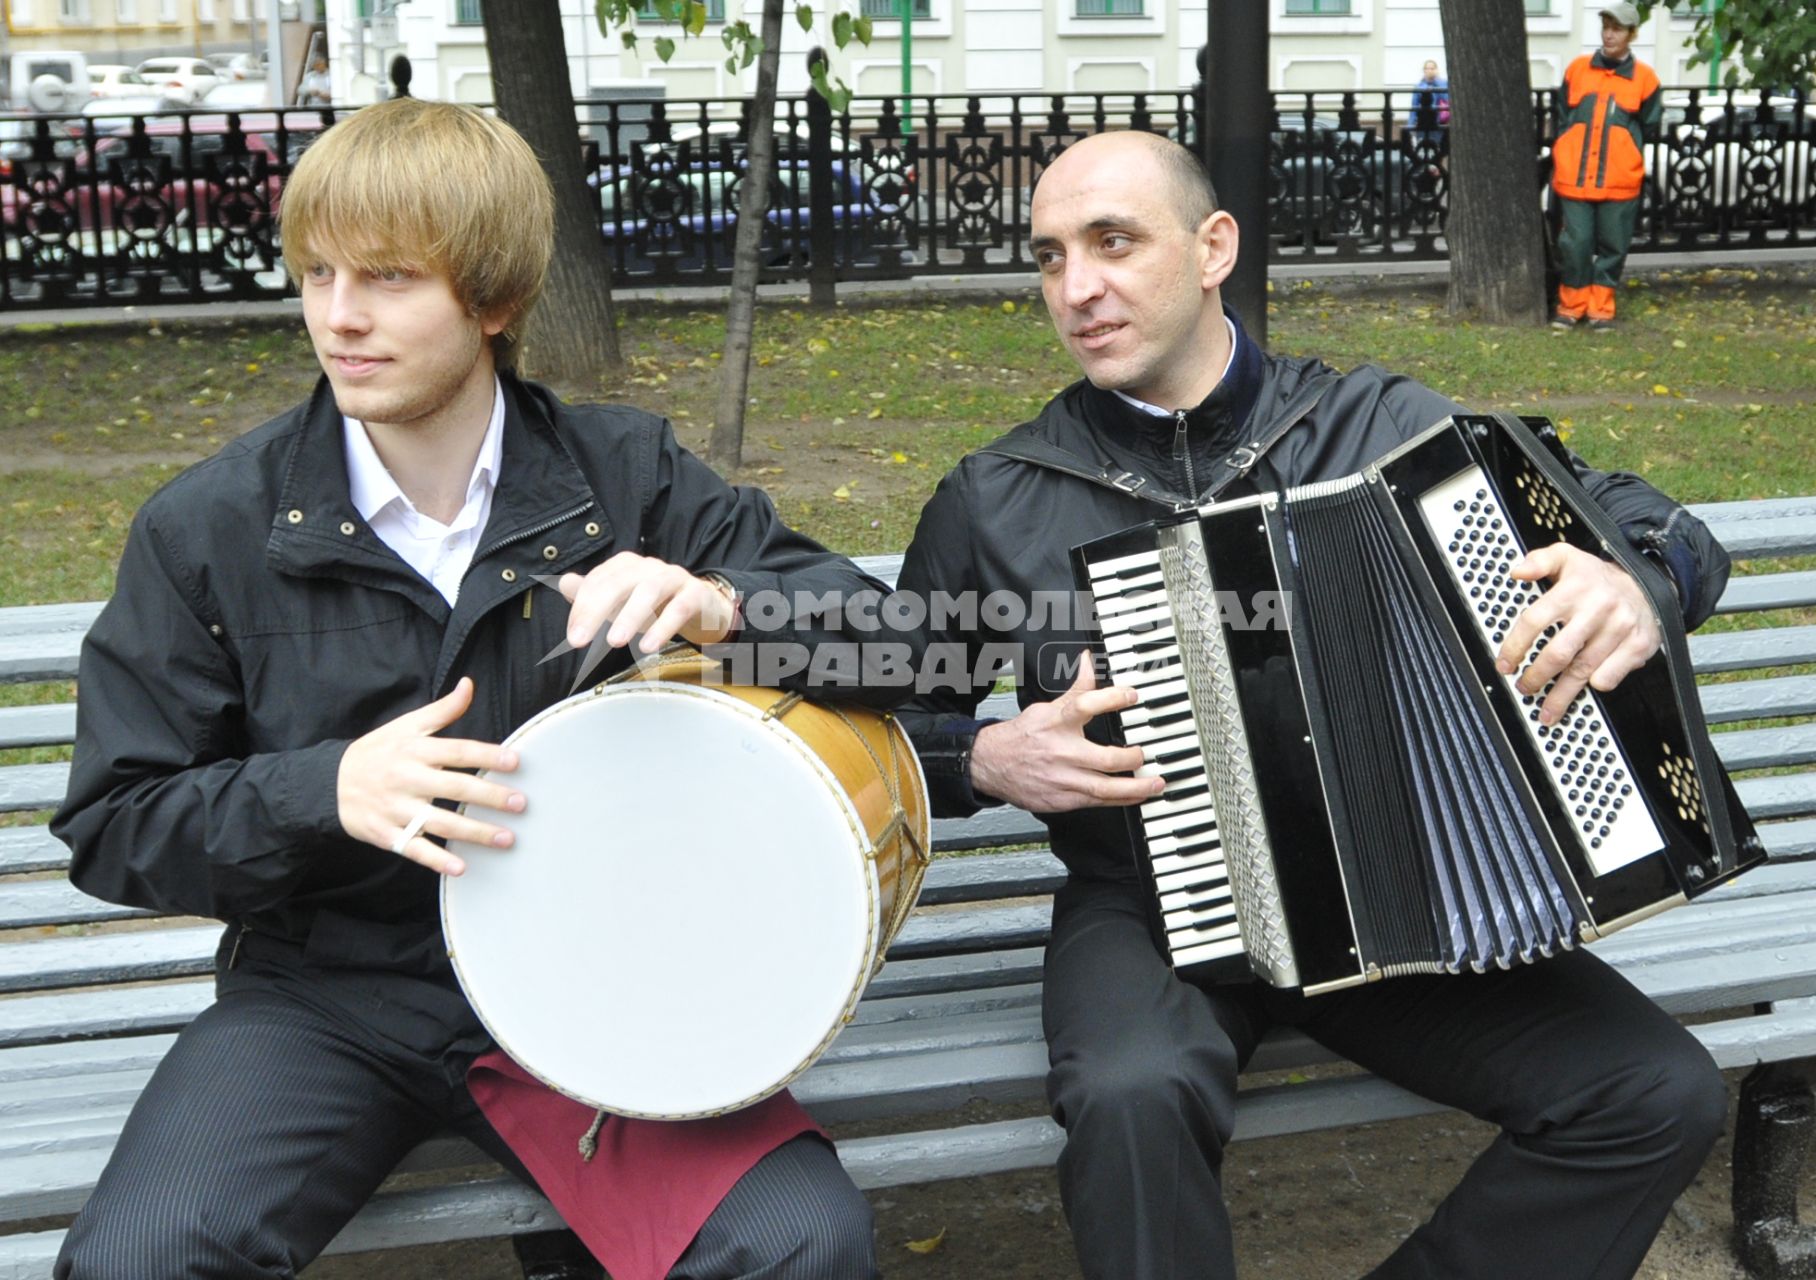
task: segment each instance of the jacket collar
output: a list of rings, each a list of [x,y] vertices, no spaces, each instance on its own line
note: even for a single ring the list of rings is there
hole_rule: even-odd
[[[1631,51],[1619,62],[1610,62],[1603,51],[1597,49],[1592,56],[1592,66],[1598,69],[1606,70],[1629,79],[1633,78],[1636,60]]]
[[[340,414],[327,379],[321,378],[302,412],[302,421],[285,459],[267,552],[268,563],[278,571],[307,575],[334,572],[346,577],[420,580],[372,531],[354,508],[346,465]],[[502,460],[492,511],[474,559],[579,510],[600,506],[584,474],[556,431],[556,400],[542,387],[525,383],[508,371],[500,371],[505,407]],[[440,601],[439,595],[425,582],[422,591]],[[607,519],[601,511],[593,517],[603,526]]]
[[[1234,346],[1228,371],[1202,402],[1185,413],[1186,434],[1194,451],[1225,451],[1237,444],[1261,394],[1264,375],[1262,352],[1246,333],[1234,311],[1227,306],[1223,309],[1233,328]],[[1171,456],[1179,424],[1179,415],[1155,416],[1129,403],[1113,392],[1100,389],[1087,382],[1081,383],[1082,409],[1087,420],[1112,442],[1125,443],[1135,452],[1150,456]]]

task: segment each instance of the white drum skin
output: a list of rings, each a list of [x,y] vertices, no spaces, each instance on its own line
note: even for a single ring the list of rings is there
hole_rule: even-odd
[[[838,778],[784,721],[718,688],[655,681],[610,685],[549,707],[506,740],[519,754],[519,768],[506,779],[528,798],[524,813],[484,815],[516,836],[510,850],[449,843],[468,866],[463,876],[442,878],[443,929],[450,956],[467,997],[501,1048],[533,1075],[569,1096],[614,1113],[660,1119],[698,1118],[736,1110],[780,1089],[818,1056],[848,1017],[874,968],[888,927],[872,842]]]

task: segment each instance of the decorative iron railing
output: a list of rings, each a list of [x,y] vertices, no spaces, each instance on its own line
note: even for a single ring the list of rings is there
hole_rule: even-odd
[[[0,116],[0,307],[33,308],[284,297],[286,292],[275,212],[294,159],[341,112],[315,109],[223,115],[187,111],[155,116]],[[856,280],[957,273],[1026,272],[1030,193],[1046,165],[1073,140],[1108,129],[1139,128],[1188,140],[1195,134],[1196,94],[915,97],[905,132],[900,98],[857,99],[837,118],[813,95],[778,102],[778,152],[763,250],[765,279],[825,278]],[[1448,193],[1449,129],[1408,90],[1276,95],[1270,148],[1269,253],[1278,261],[1442,259]],[[748,108],[742,100],[581,102],[580,137],[604,245],[621,285],[719,284],[730,280]],[[1667,121],[1647,150],[1649,177],[1634,251],[1801,245],[1816,239],[1816,107],[1804,98],[1666,89]],[[1544,201],[1551,93],[1535,93],[1533,194]]]

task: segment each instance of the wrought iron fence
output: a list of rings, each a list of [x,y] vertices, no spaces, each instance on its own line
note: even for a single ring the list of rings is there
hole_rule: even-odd
[[[287,292],[275,222],[283,183],[300,151],[337,117],[336,109],[227,114],[0,117],[0,307],[24,308],[284,297]],[[779,101],[777,161],[763,243],[765,278],[862,280],[945,273],[1028,272],[1028,201],[1043,169],[1073,140],[1108,129],[1137,128],[1189,140],[1194,136],[1197,96],[1178,94],[915,97],[906,128],[900,98],[857,99],[837,118],[814,96]],[[1450,129],[1409,90],[1275,95],[1269,178],[1269,253],[1277,260],[1361,262],[1444,257]],[[747,135],[747,104],[740,100],[581,102],[580,139],[603,242],[622,286],[728,282]],[[1809,244],[1816,236],[1816,109],[1801,96],[1776,98],[1697,89],[1666,90],[1667,120],[1647,152],[1649,174],[1635,252]],[[1545,201],[1551,94],[1535,93],[1533,194]]]

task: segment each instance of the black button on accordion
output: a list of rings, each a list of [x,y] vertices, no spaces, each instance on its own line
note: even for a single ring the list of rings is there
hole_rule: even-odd
[[[1079,587],[1094,598],[1109,678],[1141,690],[1141,703],[1118,716],[1124,742],[1144,749],[1143,773],[1165,775],[1165,793],[1128,813],[1139,860],[1152,887],[1156,940],[1181,975],[1215,982],[1250,975],[1313,994],[1399,974],[1477,971],[1537,960],[1686,901],[1763,859],[1763,848],[1708,739],[1675,602],[1577,480],[1549,423],[1501,415],[1450,419],[1349,478],[1208,506],[1079,546],[1072,554]],[[1538,723],[1540,696],[1523,696],[1493,665],[1503,637],[1542,587],[1508,574],[1524,551],[1560,540],[1610,560],[1632,573],[1661,621],[1662,649],[1611,692],[1583,691],[1555,726]]]

